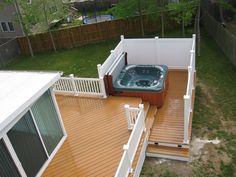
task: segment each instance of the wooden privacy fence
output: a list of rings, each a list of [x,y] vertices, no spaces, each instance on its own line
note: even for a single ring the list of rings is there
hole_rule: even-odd
[[[127,19],[120,19],[109,21],[92,24],[79,26],[75,27],[52,31],[52,35],[55,42],[56,49],[64,49],[78,47],[86,44],[93,43],[109,39],[112,39],[120,37],[123,34],[127,36],[139,36],[141,33],[140,20],[139,16]],[[35,35],[29,36],[34,53],[38,53],[48,51],[53,51],[53,46],[50,38],[49,33],[41,33]],[[144,27],[145,33],[149,33],[154,32],[160,30],[161,26],[160,19],[156,17],[156,19],[145,16],[144,19]],[[21,50],[21,54],[26,55],[30,54],[28,45],[26,37],[19,37],[18,42]],[[171,29],[177,25],[166,18],[165,29]]]

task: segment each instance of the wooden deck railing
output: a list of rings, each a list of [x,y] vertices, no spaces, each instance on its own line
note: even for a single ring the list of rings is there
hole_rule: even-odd
[[[123,147],[124,152],[122,157],[115,175],[115,177],[126,177],[133,171],[132,166],[133,161],[138,147],[140,141],[144,130],[145,130],[145,123],[144,112],[144,108],[143,104],[140,104],[138,109],[139,109],[138,115],[133,128],[129,139],[127,144]]]
[[[77,95],[83,94],[91,96],[99,96],[106,97],[106,95],[104,83],[103,78],[75,78],[73,74],[71,74],[70,77],[61,77],[54,85],[54,91],[58,93],[66,93],[70,94]]]
[[[195,70],[195,47],[196,37],[197,36],[193,35],[193,42],[192,47],[190,51],[190,64],[188,67],[188,80],[186,93],[184,96],[184,142],[185,144],[189,144],[189,133],[188,135],[189,122],[192,111],[192,102],[193,90],[195,86],[194,84]]]

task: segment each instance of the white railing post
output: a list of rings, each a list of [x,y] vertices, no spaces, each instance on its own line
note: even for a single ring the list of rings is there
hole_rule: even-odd
[[[125,108],[125,112],[128,125],[128,130],[132,130],[132,128],[133,128],[131,124],[131,120],[130,111],[129,110],[130,106],[126,104],[124,107]]]
[[[184,142],[182,143],[187,144],[189,144],[188,135],[189,120],[190,112],[190,106],[189,108],[190,104],[189,106],[190,100],[190,96],[186,95],[184,95]]]
[[[195,71],[195,50],[190,50],[191,57],[192,59],[192,64],[191,62],[192,65],[191,66],[193,70],[194,73]]]
[[[143,104],[139,104],[139,109],[141,113],[142,125],[143,129],[142,127],[143,131],[146,131],[145,124],[144,110],[144,105]]]
[[[73,91],[75,96],[77,96],[77,94],[78,96],[77,91],[74,78],[74,74],[70,74],[69,76],[71,81]]]
[[[99,78],[104,76],[101,74],[101,64],[98,64],[97,67],[98,74]]]
[[[110,52],[113,59],[114,61],[114,50],[111,50]]]
[[[193,66],[188,66],[188,77],[191,77],[189,78],[190,86],[189,84],[190,88],[187,89],[189,89],[188,96],[192,97],[192,90],[194,86],[193,79],[193,71],[194,71],[192,67]]]
[[[158,54],[159,56],[158,42],[159,37],[156,36],[155,39],[156,50],[155,51],[156,59],[156,63],[157,65],[160,64],[159,58]]]
[[[125,50],[124,35],[121,35],[120,37],[122,45],[122,52],[126,51]]]
[[[107,98],[107,96],[105,86],[103,77],[101,77],[100,76],[99,81],[100,90],[103,96],[103,98]]]
[[[128,169],[129,173],[132,173],[133,172],[131,158],[129,152],[129,145],[125,144],[123,147],[123,150],[127,152],[126,153],[127,157],[126,155],[127,159],[128,163],[127,161],[129,167],[131,168]]]

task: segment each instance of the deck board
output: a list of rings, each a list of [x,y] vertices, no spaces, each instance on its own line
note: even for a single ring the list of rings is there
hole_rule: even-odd
[[[125,120],[124,104],[128,104],[137,107],[141,102],[140,98],[109,97],[106,99],[97,99],[76,97],[64,96],[56,96],[59,107],[68,136],[66,140],[47,168],[42,176],[47,177],[70,176],[114,176],[122,156],[123,152],[123,145],[127,143],[130,135],[130,130],[128,132],[126,118]]]
[[[155,118],[151,133],[149,140],[150,141],[155,142],[172,143],[177,144],[181,144],[183,143],[184,133],[184,102],[183,97],[186,92],[187,83],[187,79],[188,75],[187,71],[170,71],[169,74],[169,86],[163,107],[159,109]]]

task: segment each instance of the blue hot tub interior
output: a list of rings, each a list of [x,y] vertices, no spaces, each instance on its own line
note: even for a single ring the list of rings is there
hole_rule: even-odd
[[[156,92],[160,91],[163,89],[165,80],[168,70],[167,66],[163,65],[125,65],[121,72],[117,78],[113,83],[114,88],[118,91],[125,90],[155,91]]]

